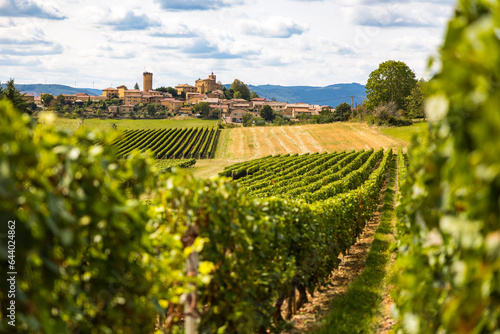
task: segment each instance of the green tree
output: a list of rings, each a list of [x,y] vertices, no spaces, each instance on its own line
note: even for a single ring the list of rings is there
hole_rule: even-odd
[[[246,84],[245,84],[241,81],[237,79],[235,79],[231,85],[230,88],[231,89],[235,92],[233,93],[240,92],[241,94],[241,98],[248,100],[250,99],[250,91]]]
[[[255,125],[256,126],[265,126],[266,124],[266,120],[260,117],[252,117],[251,121],[250,122],[250,123]]]
[[[335,120],[338,121],[343,121],[341,122],[348,120],[348,119],[351,114],[351,105],[345,102],[344,102],[340,104],[335,108],[335,116],[336,114]]]
[[[425,118],[424,105],[425,107],[425,90],[427,82],[423,79],[420,79],[417,84],[412,90],[409,96],[406,97],[406,103],[405,116],[411,119],[412,118]]]
[[[0,99],[6,99],[10,100],[16,109],[22,112],[30,114],[32,113],[29,102],[25,101],[23,97],[24,95],[16,88],[14,82],[14,78],[7,81],[5,89],[0,89]]]
[[[276,116],[273,122],[274,125],[278,125],[279,126],[289,124],[289,119],[281,116],[282,115],[276,115]]]
[[[226,99],[229,99],[227,100],[233,99],[234,91],[232,89],[228,89],[225,87],[223,87],[223,91]]]
[[[149,116],[153,116],[156,112],[156,108],[155,105],[151,104],[148,104],[147,107],[147,113]]]
[[[242,117],[242,123],[244,127],[247,127],[252,125],[251,121],[253,117],[254,116],[250,113],[245,113]]]
[[[273,109],[268,105],[264,105],[260,112],[259,113],[262,118],[269,122],[272,122],[275,118],[275,113]]]
[[[390,60],[380,64],[378,68],[370,73],[366,86],[366,90],[367,98],[365,104],[368,109],[372,111],[380,104],[386,104],[394,101],[399,109],[404,109],[405,105],[405,99],[416,85],[417,81],[414,72],[403,62]]]
[[[138,83],[136,82],[134,86],[134,89],[139,90],[140,88]]]
[[[208,118],[208,117],[210,114],[210,104],[207,102],[200,102],[193,107],[193,112],[203,115],[204,118]]]
[[[63,95],[61,94],[59,94],[56,99],[57,101],[57,105],[62,106],[64,103],[65,105],[65,99]]]
[[[176,89],[172,87],[162,87],[164,86],[154,89],[157,91],[168,93],[172,95],[172,97],[177,97],[178,95],[178,93]]]
[[[236,91],[233,96],[234,99],[241,99],[242,97],[242,95],[240,91]]]
[[[250,99],[259,98],[259,96],[255,91],[251,91],[250,98]]]
[[[52,94],[44,93],[46,94],[42,94],[41,99],[42,102],[45,107],[49,107],[51,102],[54,100],[54,96]]]

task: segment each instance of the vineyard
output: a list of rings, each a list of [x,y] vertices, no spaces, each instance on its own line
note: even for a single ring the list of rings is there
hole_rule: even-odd
[[[83,130],[72,133],[55,129],[42,114],[39,127],[29,115],[20,113],[9,100],[0,100],[0,239],[0,266],[4,269],[0,286],[0,333],[226,333],[233,334],[296,333],[288,321],[305,304],[330,285],[346,287],[346,291],[332,297],[329,317],[322,317],[312,304],[322,333],[375,333],[384,319],[380,312],[388,312],[395,333],[499,333],[500,323],[500,119],[499,115],[500,95],[500,1],[459,1],[441,52],[439,74],[430,82],[428,101],[428,132],[422,132],[405,152],[381,145],[379,149],[344,147],[332,153],[280,152],[225,167],[216,178],[204,179],[172,166],[191,166],[196,159],[213,157],[219,130],[202,128],[127,130],[116,140],[104,132]],[[370,249],[358,276],[347,284],[332,279],[356,244]],[[372,241],[366,243],[364,233],[377,224]],[[389,291],[394,304],[385,304]],[[148,149],[154,156],[139,154]]]
[[[194,159],[213,158],[220,130],[216,127],[211,129],[204,127],[199,128],[181,128],[161,129],[139,130],[127,130],[123,132],[122,136],[114,141],[113,145],[117,148],[119,157],[125,157],[135,150],[143,151],[150,150],[156,159]]]
[[[346,252],[357,239],[378,203],[379,193],[393,157],[391,149],[295,155],[271,156],[230,166],[221,173],[234,177],[205,180],[197,179],[181,170],[170,174],[154,172],[153,162],[137,153],[155,141],[157,145],[172,132],[168,147],[154,149],[169,157],[177,157],[183,146],[194,147],[198,144],[179,140],[190,136],[214,139],[207,130],[129,131],[120,146],[122,155],[129,155],[129,159],[120,159],[107,136],[81,133],[72,136],[45,128],[40,133],[31,130],[29,120],[21,120],[4,105],[2,119],[14,125],[2,134],[2,141],[18,148],[0,156],[8,164],[0,178],[6,188],[2,193],[3,212],[12,212],[18,198],[24,198],[22,208],[12,219],[32,222],[21,229],[31,242],[18,248],[16,256],[26,260],[19,263],[18,284],[24,287],[25,303],[19,303],[18,316],[32,319],[23,329],[43,328],[44,332],[53,332],[58,328],[80,329],[89,333],[95,328],[119,331],[153,333],[158,320],[165,331],[186,327],[195,315],[203,332],[248,333],[279,330],[307,300],[307,294],[326,284],[332,269],[338,266],[340,254]],[[57,312],[33,314],[32,300],[40,310],[53,310],[53,305],[60,305]],[[188,298],[192,312],[184,314],[182,298]],[[16,166],[32,172],[11,174]],[[205,140],[197,151],[209,150]],[[43,224],[48,219],[54,223],[53,227]],[[3,303],[6,296],[0,292]],[[48,205],[58,209],[48,210]]]

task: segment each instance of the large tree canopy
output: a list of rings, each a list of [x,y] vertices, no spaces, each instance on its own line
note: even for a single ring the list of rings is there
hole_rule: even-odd
[[[348,120],[349,116],[351,116],[351,105],[345,102],[344,102],[340,104],[335,108],[335,121],[344,121]]]
[[[210,113],[210,104],[207,102],[200,102],[193,107],[193,111],[196,113],[198,113],[204,116],[204,118],[208,118],[208,117]]]
[[[237,79],[235,79],[231,85],[230,88],[231,89],[236,93],[236,92],[240,92],[241,94],[241,98],[248,100],[250,99],[250,91],[246,84],[241,81]]]
[[[275,118],[275,114],[273,109],[268,105],[264,105],[260,112],[259,113],[261,117],[270,122],[274,120]]]
[[[378,68],[370,73],[366,86],[367,100],[365,104],[368,109],[373,111],[375,107],[381,104],[386,104],[390,102],[395,102],[399,110],[405,108],[405,99],[416,85],[417,81],[414,72],[403,62],[399,61],[389,60],[380,64]]]

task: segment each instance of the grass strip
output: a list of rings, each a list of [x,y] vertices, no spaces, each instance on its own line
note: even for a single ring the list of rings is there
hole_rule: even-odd
[[[329,314],[322,328],[314,333],[320,334],[335,333],[373,333],[376,327],[381,308],[381,303],[384,297],[386,276],[387,278],[391,253],[391,245],[394,239],[394,224],[396,217],[394,206],[395,195],[396,165],[396,160],[394,156],[391,164],[389,181],[383,197],[384,203],[380,223],[375,233],[371,247],[366,259],[365,268],[356,280],[352,282],[346,293],[334,299],[331,306]]]

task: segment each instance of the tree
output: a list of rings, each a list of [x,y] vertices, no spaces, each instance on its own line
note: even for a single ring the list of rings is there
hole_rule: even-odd
[[[136,82],[134,86],[134,89],[139,90],[140,88],[137,82]]]
[[[51,102],[54,100],[54,96],[52,94],[44,93],[46,94],[42,94],[41,99],[42,102],[45,107],[49,107]]]
[[[405,116],[408,118],[425,118],[424,105],[426,96],[425,95],[425,88],[427,83],[424,79],[420,79],[412,90],[409,96],[406,97],[406,103]]]
[[[250,95],[250,99],[259,98],[259,95],[254,91],[252,91]]]
[[[210,113],[210,104],[207,102],[200,102],[194,106],[193,109],[194,112],[199,114],[203,115],[204,118],[208,118],[208,117]]]
[[[241,81],[237,79],[235,79],[231,85],[230,88],[231,89],[236,93],[236,92],[240,92],[241,94],[241,98],[248,100],[250,99],[250,91],[248,87]]]
[[[11,101],[15,109],[30,114],[33,112],[30,108],[30,103],[24,100],[23,96],[25,96],[15,87],[14,80],[15,79],[11,79],[7,81],[5,89],[0,89],[0,100],[5,98]]]
[[[250,122],[256,126],[265,126],[266,124],[266,123],[265,119],[264,119],[260,117],[252,117],[251,121]]]
[[[276,115],[276,116],[273,122],[274,125],[278,125],[279,126],[288,124],[290,122],[288,118],[285,118],[280,115]]]
[[[264,106],[259,113],[261,117],[265,119],[266,121],[271,122],[275,119],[275,114],[273,109],[268,105],[264,105]]]
[[[234,99],[241,99],[242,97],[242,95],[240,91],[236,91],[233,96]]]
[[[338,121],[346,121],[349,117],[351,114],[351,105],[345,102],[344,102],[340,104],[336,107],[335,115],[336,114],[335,120]]]
[[[323,108],[320,113],[319,115],[315,115],[313,118],[313,121],[320,124],[329,123],[334,122],[334,121],[336,118],[336,114],[333,113],[330,109],[331,108]]]
[[[177,97],[178,95],[178,93],[176,89],[172,87],[162,87],[164,86],[154,89],[157,91],[168,93],[172,95],[172,97]]]
[[[223,87],[223,91],[225,96],[225,98],[229,100],[233,98],[234,93],[233,89],[226,89],[226,87]]]
[[[394,101],[399,109],[404,109],[405,105],[405,99],[416,85],[415,73],[403,62],[390,60],[380,64],[378,68],[370,73],[366,86],[367,99],[365,103],[367,108],[372,111],[380,104],[386,104],[392,101]]]
[[[65,99],[63,95],[61,94],[59,94],[56,99],[57,101],[57,105],[61,106],[62,105],[65,103]]]
[[[251,113],[245,113],[242,117],[242,123],[244,127],[252,126],[250,125],[253,123],[251,123],[253,116]]]
[[[149,116],[153,116],[156,112],[156,109],[154,105],[152,104],[148,104],[147,107],[147,112]]]

